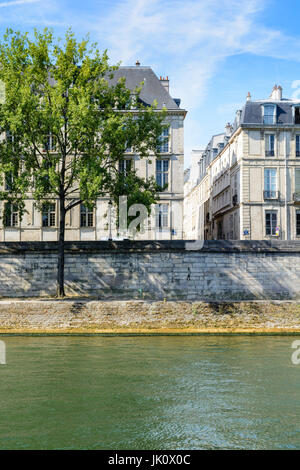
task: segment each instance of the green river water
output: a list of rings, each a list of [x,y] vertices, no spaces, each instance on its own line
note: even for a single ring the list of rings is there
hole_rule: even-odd
[[[300,367],[291,363],[291,343],[298,337],[250,336],[189,336],[183,337],[0,337],[6,342],[7,364],[0,367],[0,449],[240,449],[300,449]]]

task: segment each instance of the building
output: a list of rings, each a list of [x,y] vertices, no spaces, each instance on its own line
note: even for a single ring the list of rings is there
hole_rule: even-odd
[[[219,135],[220,141],[216,141],[215,135],[205,150],[199,156],[198,165],[192,164],[189,175],[185,182],[185,214],[197,213],[198,225],[188,226],[184,233],[187,238],[229,239],[249,239],[256,240],[271,239],[292,240],[300,237],[300,101],[282,98],[282,87],[275,85],[269,98],[261,100],[252,100],[249,92],[243,109],[237,111],[233,125],[227,124],[225,133]]]
[[[169,124],[168,141],[162,146],[159,160],[153,157],[141,159],[132,149],[127,149],[124,161],[120,165],[120,171],[126,171],[127,164],[135,168],[139,176],[146,178],[154,176],[160,185],[168,184],[167,189],[159,195],[159,203],[153,208],[148,233],[138,235],[137,238],[164,239],[183,239],[183,233],[182,223],[183,217],[183,172],[184,156],[183,143],[184,122],[186,111],[180,108],[180,100],[172,98],[169,92],[169,79],[156,76],[151,67],[141,66],[138,61],[134,67],[120,67],[115,73],[111,83],[114,83],[121,77],[125,77],[127,88],[133,90],[143,82],[140,98],[145,105],[151,105],[156,100],[158,110],[166,109],[167,113],[166,120]],[[17,212],[12,209],[0,222],[0,241],[54,241],[58,239],[58,203],[48,204],[46,210],[41,212],[35,207],[33,199],[29,197],[25,204],[27,212],[21,221]],[[118,234],[114,220],[114,211],[108,198],[98,198],[94,210],[90,211],[83,206],[76,207],[66,214],[66,240],[102,240],[112,238],[117,238]]]

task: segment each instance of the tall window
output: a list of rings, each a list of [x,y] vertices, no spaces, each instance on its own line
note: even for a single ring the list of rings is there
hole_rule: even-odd
[[[297,210],[296,213],[296,235],[299,236],[300,236],[300,210]]]
[[[169,224],[168,223],[168,204],[157,204],[156,207],[156,227],[160,229],[167,228]]]
[[[266,211],[265,214],[265,221],[266,235],[276,235],[277,219],[277,211]]]
[[[168,184],[169,161],[170,160],[166,159],[164,160],[156,160],[156,182],[159,186],[163,187],[167,184]]]
[[[10,172],[5,174],[5,190],[7,191],[11,191],[13,186],[14,176],[12,172]]]
[[[266,134],[265,139],[265,155],[268,157],[274,156],[275,154],[275,135],[273,134]]]
[[[300,195],[300,169],[298,168],[299,169],[295,169],[295,191],[297,195]]]
[[[87,207],[85,205],[81,204],[80,209],[80,226],[83,227],[93,227],[94,225],[94,212]]]
[[[161,144],[158,149],[158,152],[161,153],[165,153],[169,152],[169,128],[167,128],[163,130],[160,140],[161,140]]]
[[[272,105],[265,105],[264,107],[264,111],[263,120],[264,124],[276,124],[276,106]]]
[[[277,170],[275,169],[265,169],[264,172],[264,197],[267,198],[272,198],[270,199],[276,198],[277,182]]]
[[[125,177],[129,171],[130,173],[130,171],[132,167],[132,160],[130,159],[119,160],[119,171],[121,174],[122,172]]]
[[[298,106],[296,107],[295,108],[295,124],[300,124],[300,107]]]
[[[56,216],[55,203],[45,203],[44,205],[43,203],[42,214],[42,226],[45,227],[52,227],[56,225]]]
[[[296,135],[296,157],[300,157],[300,135]]]
[[[4,225],[7,227],[14,227],[18,226],[19,222],[19,218],[18,207],[15,205],[8,203],[6,203],[4,209]]]
[[[44,137],[43,144],[43,150],[46,151],[55,151],[56,149],[56,137],[54,136],[50,133]]]

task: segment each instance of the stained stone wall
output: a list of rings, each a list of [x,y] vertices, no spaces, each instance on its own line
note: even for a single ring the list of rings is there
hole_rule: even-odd
[[[88,295],[101,299],[147,299],[229,301],[259,299],[300,299],[300,241],[285,242],[279,241],[206,241],[200,250],[187,249],[185,241],[135,242],[124,241],[122,242],[67,242],[65,269],[66,290],[69,294]],[[30,297],[55,295],[56,287],[57,261],[57,242],[26,242],[20,243],[8,242],[0,244],[0,297]]]

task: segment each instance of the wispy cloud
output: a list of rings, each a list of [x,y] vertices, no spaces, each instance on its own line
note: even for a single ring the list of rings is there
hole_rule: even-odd
[[[189,110],[186,123],[186,134],[187,150],[190,150],[199,126],[199,113],[213,79],[217,73],[221,73],[226,60],[232,56],[240,54],[252,54],[269,57],[290,59],[299,62],[300,39],[289,37],[278,29],[266,27],[260,20],[260,13],[266,8],[270,8],[273,0],[174,0],[113,0],[87,0],[83,6],[75,1],[71,4],[66,0],[42,0],[28,9],[25,3],[32,3],[39,0],[13,0],[0,3],[0,7],[16,5],[23,5],[22,16],[22,29],[34,26],[52,26],[58,33],[71,26],[78,36],[84,36],[87,32],[91,32],[91,38],[98,41],[101,48],[108,48],[112,63],[121,60],[123,64],[133,65],[138,58],[143,64],[152,66],[157,73],[171,76],[171,94],[182,99],[182,105]],[[7,8],[0,19],[0,23],[11,25],[16,21],[13,9]]]
[[[22,5],[32,3],[36,3],[40,1],[41,0],[11,0],[13,1],[4,2],[0,2],[0,8],[5,7],[9,7],[18,5]]]

